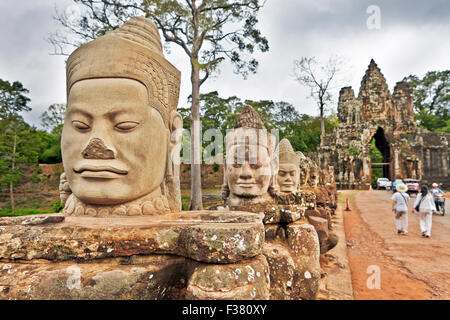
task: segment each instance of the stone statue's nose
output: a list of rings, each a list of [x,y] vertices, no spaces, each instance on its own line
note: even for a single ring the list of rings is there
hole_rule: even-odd
[[[250,167],[248,163],[244,163],[241,168],[240,176],[238,176],[242,179],[250,179],[252,177],[252,173]]]
[[[82,154],[83,158],[88,159],[115,159],[115,153],[113,149],[107,147],[103,141],[99,138],[92,138],[89,142],[85,149],[82,152]]]

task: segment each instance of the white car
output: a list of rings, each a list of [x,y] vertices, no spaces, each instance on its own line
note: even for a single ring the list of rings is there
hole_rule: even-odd
[[[377,181],[376,185],[376,189],[381,189],[390,190],[391,188],[391,181],[387,178],[378,178]]]
[[[408,194],[415,193],[419,193],[420,189],[419,180],[413,179],[404,179],[403,181],[406,185],[408,188]]]

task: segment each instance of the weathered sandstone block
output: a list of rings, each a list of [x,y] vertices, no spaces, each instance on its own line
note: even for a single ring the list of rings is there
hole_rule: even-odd
[[[314,226],[315,229],[318,235],[320,247],[320,251],[321,253],[325,253],[326,252],[328,247],[327,243],[329,235],[328,226],[328,220],[324,219],[320,217],[313,216],[309,216],[308,219],[309,223]]]
[[[296,264],[296,272],[294,280],[297,285],[295,286],[292,294],[301,298],[302,299],[315,299],[318,291],[321,271],[319,259],[320,257],[320,247],[317,233],[312,225],[301,221],[300,221],[287,225],[287,242],[295,254],[293,258]]]
[[[217,265],[203,264],[197,265],[193,273],[189,279],[186,291],[185,299],[209,299],[220,300],[224,299],[231,300],[269,299],[269,288],[270,284],[269,273],[269,267],[265,257],[261,254],[252,259],[243,260],[238,263],[221,265]]]
[[[296,270],[296,266],[291,253],[284,242],[279,243],[271,241],[264,244],[263,253],[265,256],[270,267],[270,298],[274,300],[286,300],[287,298],[291,298],[291,294],[294,286],[294,277]]]
[[[59,215],[47,215],[36,217],[1,218],[0,225],[0,298],[7,299],[182,299],[186,298],[212,299],[227,298],[231,295],[241,299],[268,299],[269,287],[267,262],[261,254],[264,238],[264,227],[262,223],[262,214],[239,212],[198,211],[163,215],[156,217],[139,216],[118,218],[66,217]],[[251,273],[251,269],[255,271],[254,278],[248,274],[252,281],[225,281],[232,270],[241,269]],[[208,285],[206,275],[215,274],[222,283],[212,282]]]

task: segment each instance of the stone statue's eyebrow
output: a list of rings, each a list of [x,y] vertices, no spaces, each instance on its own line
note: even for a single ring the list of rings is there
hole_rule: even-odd
[[[117,117],[121,115],[136,116],[139,114],[131,110],[125,110],[116,108],[112,108],[111,110],[104,114],[105,117],[111,120],[113,120]]]
[[[75,114],[80,114],[90,119],[90,121],[93,117],[90,113],[85,110],[78,108],[75,105],[74,107],[70,107],[69,110],[68,114],[70,115]]]

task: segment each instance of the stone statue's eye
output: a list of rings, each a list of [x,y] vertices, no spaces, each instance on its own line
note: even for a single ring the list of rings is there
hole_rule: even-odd
[[[241,164],[235,163],[234,162],[232,166],[235,168],[240,168],[241,166]]]
[[[115,128],[119,130],[120,131],[129,131],[133,129],[139,125],[139,123],[138,122],[130,121],[124,121],[126,122],[121,122],[115,125]]]
[[[279,171],[279,175],[283,177],[286,175],[286,172],[282,171]]]
[[[260,168],[262,166],[259,162],[255,164],[251,164],[250,167],[255,170]]]
[[[86,131],[90,129],[90,126],[85,123],[81,121],[75,120],[73,120],[72,123],[75,128],[81,131]]]

